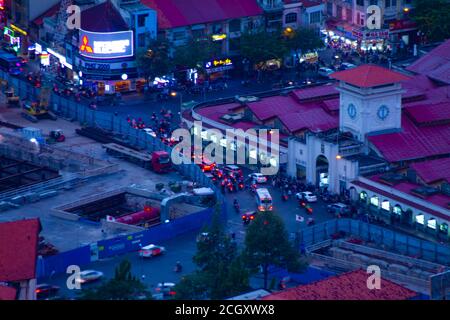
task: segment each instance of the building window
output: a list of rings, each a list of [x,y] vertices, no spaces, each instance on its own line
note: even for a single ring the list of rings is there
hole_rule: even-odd
[[[439,225],[439,231],[446,234],[448,233],[448,224],[444,223],[443,223]]]
[[[380,206],[379,205],[379,198],[376,196],[374,196],[370,198],[370,204],[376,207]]]
[[[186,39],[185,38],[185,31],[177,31],[179,32],[174,32],[173,34],[173,38],[175,41],[180,40]]]
[[[138,18],[138,27],[145,27],[146,19],[147,15],[139,15]]]
[[[381,205],[381,207],[383,210],[390,211],[390,204],[388,200],[384,200]]]
[[[369,3],[371,5],[378,5],[378,0],[370,0]]]
[[[229,31],[232,32],[240,32],[241,30],[241,20],[239,19],[233,19],[235,20],[231,20],[229,24]]]
[[[297,13],[290,13],[285,16],[285,21],[286,25],[288,23],[296,23],[297,21]]]
[[[145,47],[146,45],[146,37],[145,33],[142,33],[138,35],[138,46],[141,47]]]
[[[239,51],[240,47],[240,38],[230,38],[229,41],[229,50],[232,51]]]
[[[424,225],[424,215],[417,215],[415,218],[416,222],[419,224]]]
[[[212,34],[220,34],[224,31],[222,31],[223,27],[222,24],[214,24],[212,27]]]
[[[432,218],[428,220],[427,224],[428,228],[430,228],[436,230],[437,225],[436,223],[436,219]]]
[[[205,36],[205,29],[195,29],[197,30],[193,30],[192,29],[191,34],[194,39],[198,39],[201,38]]]
[[[389,0],[385,0],[385,6],[386,8],[391,6],[391,1]]]
[[[367,193],[363,191],[363,192],[360,193],[360,199],[362,202],[366,202],[367,200]]]
[[[333,3],[331,2],[327,2],[327,14],[330,16],[334,15],[333,14]]]
[[[311,24],[320,23],[321,19],[321,12],[319,11],[315,11],[317,12],[312,12],[310,15],[310,22]]]
[[[397,206],[394,206],[393,211],[394,214],[398,215],[402,215],[402,210],[400,206],[399,205],[395,205]]]
[[[364,0],[356,0],[356,4],[359,6],[364,6]]]

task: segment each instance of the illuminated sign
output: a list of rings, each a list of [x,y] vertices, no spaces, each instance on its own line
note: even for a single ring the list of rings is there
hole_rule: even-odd
[[[71,64],[67,63],[66,58],[60,54],[49,48],[47,48],[47,52],[52,55],[56,57],[62,65],[70,69],[73,69],[73,66]]]
[[[207,72],[208,73],[219,72],[227,70],[233,69],[233,63],[231,59],[227,58],[225,59],[216,59],[205,63],[205,68]]]
[[[134,55],[133,38],[133,31],[129,31],[106,33],[99,33],[80,30],[80,38],[79,51],[81,55],[91,58],[98,59],[112,59],[117,58],[130,57]]]
[[[214,34],[216,35],[212,35],[212,40],[215,41],[221,41],[227,38],[227,35],[225,34]]]
[[[12,24],[10,26],[12,30],[14,30],[16,32],[20,33],[25,36],[29,35],[28,34],[27,32],[20,28]]]

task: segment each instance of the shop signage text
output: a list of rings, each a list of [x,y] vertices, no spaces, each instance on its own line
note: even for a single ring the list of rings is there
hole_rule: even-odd
[[[108,59],[130,57],[134,55],[133,40],[133,31],[128,31],[109,33],[97,33],[80,30],[80,41],[79,50],[81,55],[92,58],[103,59]]]
[[[91,63],[85,63],[85,65],[84,65],[87,70],[92,70],[105,71],[109,71],[110,69],[110,64]]]
[[[231,59],[227,58],[225,59],[216,59],[205,63],[205,68],[207,72],[208,73],[221,72],[227,70],[233,69],[233,63]]]

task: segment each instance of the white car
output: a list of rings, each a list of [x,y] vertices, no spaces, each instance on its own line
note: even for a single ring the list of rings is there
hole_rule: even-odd
[[[306,191],[305,192],[301,192],[296,194],[296,198],[299,200],[305,199],[307,202],[317,202],[317,197],[312,192]]]
[[[93,270],[86,270],[81,272],[80,271],[79,277],[76,278],[76,282],[83,284],[83,283],[87,283],[96,281],[103,277],[103,273],[99,271]]]
[[[161,255],[166,251],[165,247],[159,246],[152,244],[149,245],[144,247],[143,246],[139,252],[139,256],[143,258],[149,258]]]
[[[340,69],[342,70],[346,70],[356,68],[357,66],[351,63],[343,62],[341,65]]]
[[[332,69],[324,67],[320,67],[322,68],[319,68],[318,73],[321,76],[326,78],[330,78],[328,77],[333,73],[335,72]]]
[[[144,131],[149,135],[156,138],[157,135],[156,134],[151,128],[144,128],[143,131]]]
[[[251,179],[256,181],[256,183],[260,183],[260,184],[268,182],[267,181],[267,177],[260,173],[253,173],[248,176]]]

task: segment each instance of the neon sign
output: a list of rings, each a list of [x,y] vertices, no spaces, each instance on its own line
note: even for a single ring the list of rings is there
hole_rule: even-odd
[[[80,40],[79,51],[81,55],[91,58],[98,59],[110,59],[134,56],[133,37],[133,31],[128,31],[105,33],[99,33],[80,30]]]

